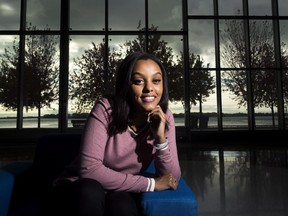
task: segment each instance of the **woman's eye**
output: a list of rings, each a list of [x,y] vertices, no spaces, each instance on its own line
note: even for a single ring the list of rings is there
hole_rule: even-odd
[[[142,84],[143,82],[143,80],[137,79],[136,79],[132,81],[133,84],[138,85]]]
[[[161,79],[154,79],[153,82],[157,84],[161,82]]]

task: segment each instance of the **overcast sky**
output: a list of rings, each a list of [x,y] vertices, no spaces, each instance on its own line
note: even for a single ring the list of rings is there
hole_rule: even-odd
[[[137,26],[141,21],[141,27],[144,27],[145,15],[144,9],[145,5],[145,0],[109,0],[109,27],[112,30],[137,30]],[[74,30],[103,30],[105,18],[104,15],[104,1],[86,0],[70,0],[70,27]],[[158,30],[174,30],[178,31],[182,29],[182,8],[181,4],[182,0],[149,0],[149,28],[151,24],[158,26]],[[212,20],[189,21],[189,49],[193,52],[199,54],[203,58],[205,64],[209,63],[211,68],[215,66],[214,35]],[[48,27],[54,30],[59,30],[60,26],[60,0],[27,0],[27,22],[31,22],[33,26],[37,26],[38,30]],[[0,30],[19,30],[20,10],[20,0],[0,0]],[[188,15],[213,15],[213,0],[188,0]],[[243,15],[242,0],[218,0],[219,15]],[[271,15],[271,0],[249,0],[249,15]],[[79,56],[93,39],[101,41],[101,37],[97,36],[93,37],[88,36],[86,42],[83,38],[74,38],[70,44],[72,59],[74,54]],[[176,54],[183,49],[180,36],[165,36],[169,46],[174,47]],[[3,53],[3,47],[7,47],[13,40],[15,36],[4,35],[0,35],[0,53]],[[283,15],[288,16],[288,5],[287,0],[278,0],[279,4],[279,15]],[[285,29],[286,33],[283,37],[283,41],[288,45],[287,32],[288,21],[280,23],[281,28]],[[125,41],[125,38],[130,39],[135,36],[120,37],[112,36],[111,43],[119,41]],[[208,106],[215,106],[215,96],[205,104]]]

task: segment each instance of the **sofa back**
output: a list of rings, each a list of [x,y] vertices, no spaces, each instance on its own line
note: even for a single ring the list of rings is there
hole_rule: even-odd
[[[52,134],[46,135],[41,137],[38,142],[36,147],[35,152],[33,164],[33,170],[36,184],[39,184],[39,187],[48,189],[51,187],[54,180],[56,178],[61,174],[65,167],[71,163],[78,154],[81,140],[81,134],[68,134],[60,133],[58,134]]]

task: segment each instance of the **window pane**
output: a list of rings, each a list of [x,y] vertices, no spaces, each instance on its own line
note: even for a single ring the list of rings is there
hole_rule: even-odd
[[[215,48],[214,27],[214,20],[189,20],[188,32],[189,36],[189,50],[190,54],[199,55],[204,62],[206,64],[211,68],[215,67]],[[193,63],[189,62],[189,66]]]
[[[250,41],[251,63],[251,67],[258,68],[271,68],[276,66],[275,61],[274,41],[273,36],[273,30],[272,21],[266,20],[252,20],[249,22],[250,34]]]
[[[288,7],[287,0],[278,0],[279,15],[282,16],[287,16]]]
[[[23,74],[24,76],[24,82],[23,91],[24,99],[23,103],[24,107],[23,118],[23,128],[58,128],[58,112],[59,84],[59,36],[53,35],[28,35],[25,39],[25,62]]]
[[[118,0],[109,0],[109,28],[112,30],[139,30],[143,28],[145,28],[145,1],[143,0],[122,0],[120,4]]]
[[[144,34],[143,34],[136,35],[128,35],[130,36],[125,35],[111,36],[109,38],[109,45],[110,53],[115,52],[119,53],[121,54],[120,58],[124,59],[128,54],[128,53],[145,50],[145,45],[146,43],[145,36]]]
[[[212,15],[214,14],[213,9],[213,0],[204,0],[206,1],[200,0],[188,0],[188,15]]]
[[[249,11],[249,15],[254,16],[270,16],[272,15],[271,0],[250,0],[248,1]]]
[[[277,107],[277,102],[278,98],[277,89],[276,82],[277,84],[277,77],[276,75],[277,71],[269,70],[256,70],[252,72],[252,77],[253,99],[255,111],[255,122],[256,128],[278,128]]]
[[[216,103],[217,105],[216,94],[216,85],[215,81],[216,79],[216,75],[215,71],[210,71],[200,58],[195,57],[194,62],[195,60],[195,69],[192,69],[190,73],[190,125],[191,129],[198,129],[217,128],[217,108]],[[204,69],[198,69],[202,67]]]
[[[219,15],[235,15],[233,16],[243,15],[243,9],[242,0],[218,0]]]
[[[248,127],[247,103],[247,98],[246,71],[222,71],[221,76],[222,102],[223,124],[223,128],[243,129],[247,129]]]
[[[153,26],[157,28],[159,30],[181,30],[183,25],[182,24],[182,0],[150,0],[149,3],[149,10],[148,8],[149,14],[148,20],[150,30],[154,30]]]
[[[105,1],[101,1],[87,0],[84,2],[81,0],[70,0],[70,28],[73,30],[102,30],[105,26]]]
[[[220,20],[219,23],[220,33],[219,31],[220,45],[220,63],[222,68],[244,68],[246,64],[245,40],[244,37],[244,28],[243,21],[241,20]]]
[[[1,0],[0,5],[0,30],[19,30],[20,26],[20,3],[22,3],[18,0]]]
[[[7,35],[0,35],[0,95],[0,128],[16,128],[16,122],[17,112],[16,112],[18,104],[18,72],[17,68],[18,62],[18,48],[19,38],[15,36]]]
[[[55,30],[59,30],[60,28],[60,5],[61,1],[57,0],[27,0],[27,23],[30,23],[38,29],[47,29],[47,28]]]
[[[288,129],[288,70],[283,70],[283,90],[284,104],[284,108],[285,124],[285,128]]]
[[[280,37],[281,51],[281,55],[282,67],[288,68],[288,21],[286,20],[281,20],[279,21],[280,29]]]
[[[83,127],[87,117],[95,102],[98,99],[103,96],[104,90],[104,72],[105,74],[104,63],[105,54],[103,36],[70,36],[69,55],[70,58],[69,63],[69,101],[68,106],[69,118],[68,127]]]

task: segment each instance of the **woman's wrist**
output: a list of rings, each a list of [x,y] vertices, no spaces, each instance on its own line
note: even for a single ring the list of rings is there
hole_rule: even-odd
[[[161,137],[157,139],[155,139],[155,144],[164,144],[165,143],[167,138],[165,137]]]
[[[161,143],[154,143],[154,145],[153,145],[156,150],[164,150],[168,148],[168,140],[166,137],[165,142]]]

